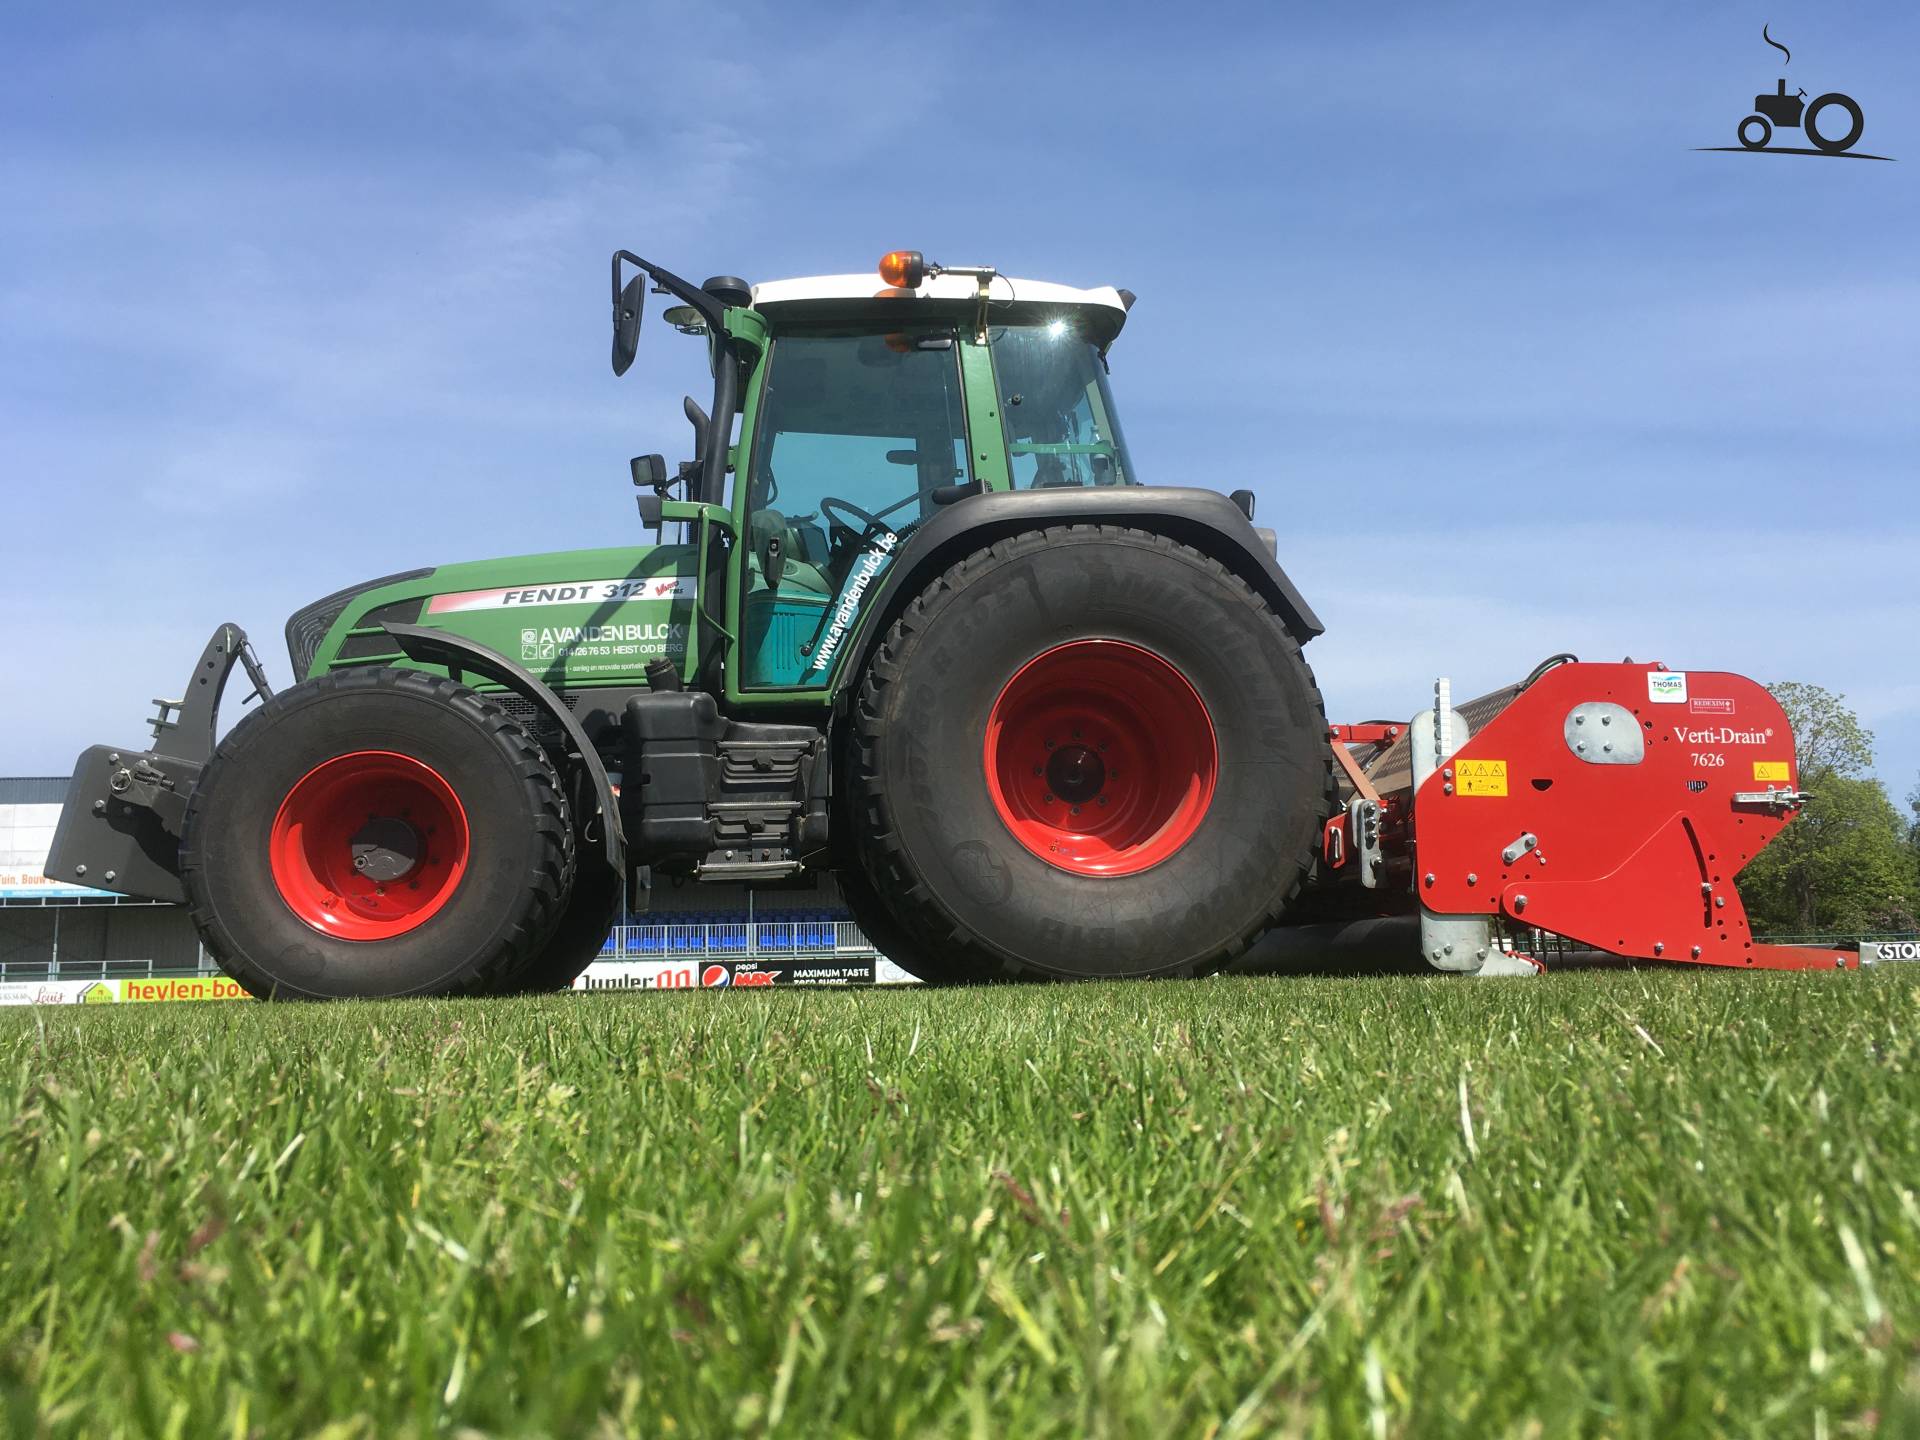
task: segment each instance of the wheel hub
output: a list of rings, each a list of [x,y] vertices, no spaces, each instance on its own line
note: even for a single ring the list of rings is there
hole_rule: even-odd
[[[1080,804],[1093,799],[1099,794],[1106,781],[1106,767],[1097,752],[1082,744],[1073,744],[1056,750],[1044,766],[1044,773],[1051,791],[1068,804]]]
[[[390,882],[402,879],[413,871],[422,852],[421,837],[407,821],[392,816],[377,816],[369,819],[351,839],[350,848],[354,868],[367,879],[379,882]]]
[[[407,755],[384,751],[353,751],[321,763],[293,784],[280,806],[269,835],[269,860],[274,886],[294,916],[323,935],[354,941],[387,940],[418,927],[444,908],[457,889],[468,865],[470,839],[466,812],[448,782],[433,768]]]
[[[989,712],[984,760],[986,783],[1000,818],[1021,846],[1053,866],[1081,875],[1105,877],[1137,873],[1170,858],[1193,837],[1210,805],[1220,761],[1210,715],[1194,688],[1172,663],[1145,648],[1119,641],[1089,640],[1058,645],[1030,661],[1006,683]]]

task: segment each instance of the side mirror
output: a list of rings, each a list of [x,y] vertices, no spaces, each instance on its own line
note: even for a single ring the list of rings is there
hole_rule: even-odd
[[[663,456],[655,454],[635,456],[629,461],[633,484],[637,487],[649,487],[661,492],[666,484],[666,463]]]
[[[613,320],[612,368],[616,376],[624,375],[635,358],[644,303],[646,277],[644,272],[636,274],[619,289],[614,301]]]

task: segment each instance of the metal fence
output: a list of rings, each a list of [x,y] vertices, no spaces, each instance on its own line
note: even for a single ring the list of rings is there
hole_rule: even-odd
[[[140,979],[220,974],[219,969],[203,952],[197,963],[184,965],[179,962],[153,958],[110,960],[17,960],[0,962],[0,982],[22,982],[46,980],[73,980]]]
[[[638,924],[615,926],[600,954],[604,959],[667,958],[746,958],[803,955],[874,955],[875,948],[855,923],[849,921],[823,921]]]

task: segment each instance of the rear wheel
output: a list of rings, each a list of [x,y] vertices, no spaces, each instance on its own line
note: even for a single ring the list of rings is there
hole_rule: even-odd
[[[1843,153],[1859,140],[1863,132],[1864,118],[1860,107],[1852,98],[1836,92],[1821,95],[1809,104],[1802,121],[1803,131],[1813,146],[1826,153],[1833,154]],[[1824,136],[1819,128],[1819,117],[1829,108],[1839,108],[1847,114],[1849,121],[1848,129],[1841,135],[1834,137]]]
[[[1012,537],[959,563],[917,599],[892,627],[861,688],[851,785],[869,902],[884,906],[903,940],[900,963],[930,978],[1083,978],[1198,974],[1224,963],[1277,918],[1305,875],[1326,809],[1330,758],[1318,691],[1295,643],[1261,599],[1213,559],[1160,535],[1085,525]]]
[[[228,735],[196,787],[187,811],[181,850],[182,875],[202,941],[226,971],[255,995],[288,999],[471,993],[500,985],[546,943],[567,906],[575,856],[566,802],[550,759],[506,712],[463,685],[417,672],[383,668],[337,672],[281,692]]]

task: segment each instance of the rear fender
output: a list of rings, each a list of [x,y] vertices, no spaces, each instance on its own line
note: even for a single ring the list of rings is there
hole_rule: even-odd
[[[1277,562],[1269,532],[1256,531],[1244,513],[1227,496],[1204,488],[1115,486],[1095,488],[994,492],[975,495],[952,504],[916,532],[886,571],[841,675],[840,693],[848,693],[892,621],[940,572],[995,540],[1043,527],[1097,524],[1123,526],[1159,533],[1211,556],[1255,589],[1277,613],[1294,639],[1303,644],[1326,628]]]

